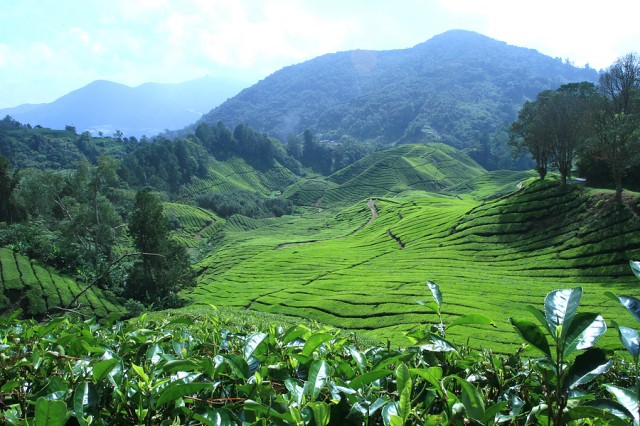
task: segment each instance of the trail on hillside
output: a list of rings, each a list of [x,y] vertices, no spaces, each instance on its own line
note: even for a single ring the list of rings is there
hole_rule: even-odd
[[[204,232],[204,231],[212,226],[214,226],[216,222],[214,219],[211,219],[210,223],[206,225],[198,231],[195,233],[195,237],[199,239],[202,239],[202,232]]]

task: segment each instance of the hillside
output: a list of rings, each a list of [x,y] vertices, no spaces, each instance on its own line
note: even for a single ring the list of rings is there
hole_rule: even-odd
[[[48,313],[59,313],[58,307],[64,308],[70,304],[73,309],[90,316],[104,318],[111,314],[121,315],[124,311],[118,303],[114,303],[99,289],[91,288],[84,292],[87,283],[81,283],[71,278],[54,273],[35,262],[6,248],[0,248],[0,313],[19,308],[24,309],[25,315],[41,317]],[[76,302],[71,303],[77,297]]]
[[[406,343],[401,334],[435,320],[432,310],[416,302],[429,300],[429,291],[423,283],[431,279],[441,286],[445,299],[445,317],[448,323],[463,314],[478,313],[490,316],[498,325],[496,330],[484,327],[451,333],[477,347],[491,346],[495,350],[513,351],[517,339],[507,320],[509,316],[520,315],[524,306],[534,300],[541,300],[547,292],[558,288],[585,287],[585,306],[602,308],[612,303],[603,296],[603,292],[627,293],[638,284],[628,269],[628,260],[640,258],[640,218],[630,209],[618,212],[605,202],[589,196],[579,187],[560,188],[555,182],[535,182],[509,195],[482,202],[465,195],[458,197],[414,193],[406,197],[377,198],[368,207],[366,199],[341,211],[328,210],[310,215],[284,217],[280,219],[250,220],[235,216],[217,231],[212,252],[199,265],[199,285],[188,296],[195,303],[206,303],[302,317],[398,343]],[[473,177],[469,189],[492,181],[495,189],[505,185],[504,176]]]
[[[25,105],[0,110],[0,118],[9,115],[22,123],[60,129],[73,124],[79,132],[88,131],[96,134],[99,130],[109,135],[120,129],[127,137],[153,136],[166,129],[180,128],[199,119],[201,115],[237,93],[245,86],[244,82],[211,77],[204,77],[195,80],[174,84],[146,83],[135,87],[131,87],[109,81],[95,81],[50,103]]]
[[[297,204],[304,205],[327,206],[339,203],[353,203],[368,197],[389,197],[398,195],[405,191],[441,192],[446,188],[479,176],[486,171],[470,158],[458,150],[443,144],[436,143],[425,145],[406,145],[375,153],[329,176],[326,180],[312,179],[302,180],[288,188],[284,195],[294,200]]]
[[[324,138],[336,140],[346,135],[362,140],[381,139],[388,143],[428,140],[441,141],[460,148],[477,147],[481,135],[485,135],[485,143],[494,144],[505,125],[515,119],[517,111],[525,100],[534,98],[541,90],[553,88],[570,81],[596,81],[598,76],[596,70],[576,68],[530,49],[513,46],[469,31],[453,30],[411,48],[387,51],[351,51],[329,54],[280,70],[225,102],[204,116],[199,122],[214,123],[221,121],[230,127],[242,122],[284,141],[288,133],[298,134],[311,127]]]

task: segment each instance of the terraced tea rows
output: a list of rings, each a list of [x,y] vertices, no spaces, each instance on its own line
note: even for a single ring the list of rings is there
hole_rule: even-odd
[[[64,307],[83,291],[76,281],[70,278],[51,273],[44,268],[30,261],[25,257],[5,248],[0,248],[0,300],[0,311],[13,307],[22,307],[27,314],[37,316],[42,315],[58,307]],[[121,308],[115,305],[99,290],[90,289],[79,296],[73,308],[98,317],[105,317],[112,313],[120,312]]]
[[[163,204],[164,215],[168,218],[174,238],[178,240],[183,246],[190,248],[194,248],[213,235],[216,229],[222,221],[216,215],[209,211],[195,206],[167,202]]]
[[[524,305],[541,300],[552,289],[585,286],[584,309],[598,311],[622,323],[628,322],[618,311],[602,312],[615,305],[603,296],[604,291],[630,294],[638,286],[627,265],[629,259],[640,258],[640,220],[630,209],[618,213],[596,199],[587,198],[579,188],[536,183],[510,196],[483,202],[474,199],[431,195],[375,199],[378,217],[369,224],[370,213],[365,199],[332,218],[325,211],[319,219],[289,217],[269,222],[250,238],[241,232],[221,232],[214,254],[201,263],[200,284],[190,295],[194,301],[246,308],[313,319],[401,344],[408,341],[398,338],[401,333],[435,321],[435,315],[416,301],[430,299],[424,280],[436,281],[443,290],[445,323],[463,314],[481,313],[494,319],[498,328],[451,329],[452,340],[481,347],[490,343],[493,349],[507,352],[515,350],[517,339],[508,322],[509,316],[522,316]]]

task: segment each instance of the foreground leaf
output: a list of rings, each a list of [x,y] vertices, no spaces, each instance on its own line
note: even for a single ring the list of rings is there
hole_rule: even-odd
[[[549,344],[541,328],[536,324],[531,321],[513,318],[509,318],[509,320],[516,330],[525,341],[540,351],[550,360],[552,360]]]
[[[65,425],[67,418],[67,408],[65,402],[60,400],[49,400],[41,398],[36,402],[35,413],[35,426],[50,426]]]
[[[545,315],[554,340],[563,339],[566,335],[575,315],[576,315],[582,295],[582,287],[578,287],[574,289],[565,289],[552,291],[546,296],[544,304],[545,310]]]
[[[449,329],[455,326],[464,325],[490,325],[496,327],[495,322],[484,316],[479,314],[471,314],[469,315],[465,315],[459,318],[448,324],[447,329]]]
[[[587,383],[594,379],[595,377],[608,371],[614,361],[607,360],[605,352],[598,348],[593,348],[578,356],[568,370],[565,377],[563,387],[563,391],[567,391],[581,384]]]
[[[638,410],[638,395],[634,391],[609,384],[604,384],[605,387],[628,412],[632,414],[635,425],[638,425],[640,420]]]
[[[304,387],[305,394],[309,397],[309,401],[314,401],[324,386],[329,375],[331,367],[325,360],[316,360],[311,366],[309,370],[308,379]]]

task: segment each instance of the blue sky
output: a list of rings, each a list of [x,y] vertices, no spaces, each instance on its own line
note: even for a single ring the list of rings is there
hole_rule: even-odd
[[[640,26],[636,23],[640,12],[640,1],[622,0],[607,3],[566,0],[519,1],[515,0],[236,0],[0,0],[0,109],[26,103],[48,102],[98,79],[105,79],[133,86],[147,82],[180,82],[207,75],[237,77],[251,84],[285,66],[301,62],[326,53],[355,49],[387,50],[411,47],[449,29],[466,29],[476,31],[511,44],[535,49],[550,56],[571,59],[578,67],[588,63],[595,69],[606,68],[618,57],[631,51],[640,51]]]

